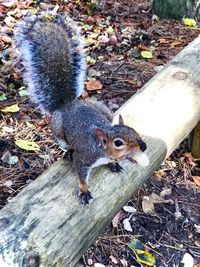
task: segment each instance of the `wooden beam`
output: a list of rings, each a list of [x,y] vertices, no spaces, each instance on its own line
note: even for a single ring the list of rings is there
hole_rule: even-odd
[[[192,134],[192,154],[196,159],[200,159],[200,123],[199,121],[195,128]]]
[[[147,153],[150,160],[150,165],[144,168],[126,161],[122,162],[124,170],[120,175],[111,173],[106,167],[97,168],[92,174],[90,182],[90,188],[93,194],[94,200],[89,206],[85,207],[78,202],[77,193],[78,180],[73,171],[70,163],[63,160],[56,163],[27,187],[7,204],[0,212],[0,267],[10,266],[15,267],[23,266],[58,267],[73,267],[81,256],[118,211],[144,183],[174,149],[190,132],[200,119],[200,62],[199,58],[200,52],[200,38],[197,38],[149,82],[115,114],[114,120],[118,119],[119,112],[123,116],[126,123],[134,128],[145,137],[148,147]]]

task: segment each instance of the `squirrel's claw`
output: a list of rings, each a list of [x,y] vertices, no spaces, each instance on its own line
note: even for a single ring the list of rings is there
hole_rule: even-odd
[[[118,173],[123,171],[124,169],[123,168],[119,163],[115,162],[116,163],[108,163],[108,166],[112,173],[113,172],[117,172]]]
[[[63,158],[69,160],[69,161],[73,161],[73,156],[74,150],[72,149],[67,150],[64,154],[63,157]]]
[[[79,198],[82,204],[85,205],[89,204],[89,202],[92,198],[93,200],[93,198],[90,191],[85,192],[81,192],[80,190],[79,194]]]

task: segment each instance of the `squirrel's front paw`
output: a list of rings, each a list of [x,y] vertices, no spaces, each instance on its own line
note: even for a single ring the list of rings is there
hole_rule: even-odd
[[[63,157],[65,159],[70,160],[68,161],[73,161],[73,156],[74,150],[72,149],[70,149],[66,151]]]
[[[113,172],[117,172],[118,173],[123,171],[123,167],[120,167],[122,166],[118,163],[117,162],[113,163],[108,163],[108,165],[109,169]]]
[[[90,191],[84,192],[80,191],[79,194],[79,198],[82,204],[85,205],[89,204],[89,202],[92,198],[93,200],[93,198]]]

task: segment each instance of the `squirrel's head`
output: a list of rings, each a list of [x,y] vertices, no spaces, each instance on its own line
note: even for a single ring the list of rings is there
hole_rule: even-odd
[[[144,167],[148,165],[149,164],[149,160],[145,153],[143,152],[145,151],[147,147],[145,142],[143,141],[139,135],[134,129],[124,125],[123,120],[121,115],[120,114],[119,120],[119,124],[113,126],[111,131],[107,131],[99,128],[95,129],[95,132],[97,137],[106,151],[107,156],[111,159],[116,161],[124,159],[128,159],[133,162],[137,162],[140,165]]]

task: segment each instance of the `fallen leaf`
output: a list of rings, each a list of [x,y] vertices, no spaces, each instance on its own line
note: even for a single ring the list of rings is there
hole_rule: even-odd
[[[197,25],[196,21],[194,19],[186,18],[184,20],[183,18],[183,23],[185,26],[194,27]]]
[[[119,211],[115,216],[112,221],[112,224],[114,228],[116,228],[119,222],[119,217],[120,219],[121,212]]]
[[[95,90],[99,90],[102,89],[102,85],[100,81],[96,80],[89,80],[86,85],[87,90],[91,91]]]
[[[133,232],[133,230],[129,221],[129,218],[127,218],[123,220],[123,223],[124,229],[130,232]]]
[[[114,30],[110,25],[107,29],[108,34],[109,33],[113,33],[114,31]]]
[[[12,42],[12,38],[8,36],[4,36],[6,35],[2,36],[2,39],[4,42],[5,43],[11,44]]]
[[[34,141],[26,140],[19,139],[15,141],[15,143],[19,148],[29,151],[39,151],[40,149],[40,148]]]
[[[169,40],[162,38],[160,38],[159,41],[161,44],[168,44],[169,42]]]
[[[2,130],[3,132],[12,133],[14,132],[14,129],[10,127],[4,126],[3,125]]]
[[[157,193],[152,192],[150,196],[149,197],[149,198],[153,204],[157,203],[161,203],[165,201],[163,198],[156,194]]]
[[[151,200],[148,196],[144,196],[142,202],[142,208],[145,213],[153,213],[154,211],[154,205]]]
[[[107,35],[99,35],[98,40],[98,42],[104,43],[108,43],[109,41],[109,39]]]
[[[11,153],[8,151],[7,151],[2,155],[1,159],[3,163],[8,163],[9,159],[10,161]]]
[[[141,55],[143,58],[147,58],[148,59],[153,58],[152,52],[150,51],[141,51]]]
[[[144,264],[148,266],[155,266],[156,261],[154,256],[148,251],[146,249],[144,245],[138,240],[134,238],[128,245],[129,248],[135,253],[136,259],[139,263]]]
[[[9,112],[11,113],[18,112],[20,109],[18,105],[19,104],[15,104],[4,108],[0,111],[8,113],[6,112],[10,113]]]
[[[2,5],[3,5],[8,8],[10,8],[14,6],[15,4],[15,0],[10,0],[12,1],[3,1]]]
[[[200,225],[196,224],[194,224],[195,231],[198,233],[200,233]]]
[[[109,40],[109,44],[115,46],[113,45],[117,45],[118,41],[116,36],[115,35],[111,35],[113,36],[110,36]]]
[[[16,156],[12,156],[10,152],[8,151],[6,151],[2,156],[1,160],[3,161],[1,162],[11,165],[15,165],[18,161],[18,157]]]
[[[88,55],[86,59],[87,63],[91,64],[95,64],[96,62],[97,61],[93,58],[89,56]]]
[[[194,243],[195,243],[196,246],[200,247],[200,239],[196,239]]]
[[[10,165],[14,165],[19,162],[17,161],[19,160],[17,156],[11,156],[8,162],[6,162]]]
[[[171,195],[172,193],[172,189],[170,188],[162,188],[164,189],[160,192],[160,196],[163,197],[167,195]]]
[[[184,267],[193,267],[194,265],[194,259],[193,258],[189,253],[185,253],[181,262],[182,263],[184,264]]]
[[[123,210],[129,213],[135,213],[137,211],[134,207],[130,206],[125,206],[124,205]]]
[[[4,185],[4,186],[9,187],[11,187],[13,183],[12,180],[9,180],[5,182]]]
[[[176,41],[175,41],[169,44],[172,46],[175,46],[182,45],[182,42],[178,40]]]
[[[192,176],[193,180],[196,185],[200,187],[200,176]]]
[[[27,97],[29,94],[27,89],[24,88],[19,90],[19,95],[22,97]]]
[[[2,101],[7,100],[7,99],[6,95],[2,92],[0,92],[0,101]]]

